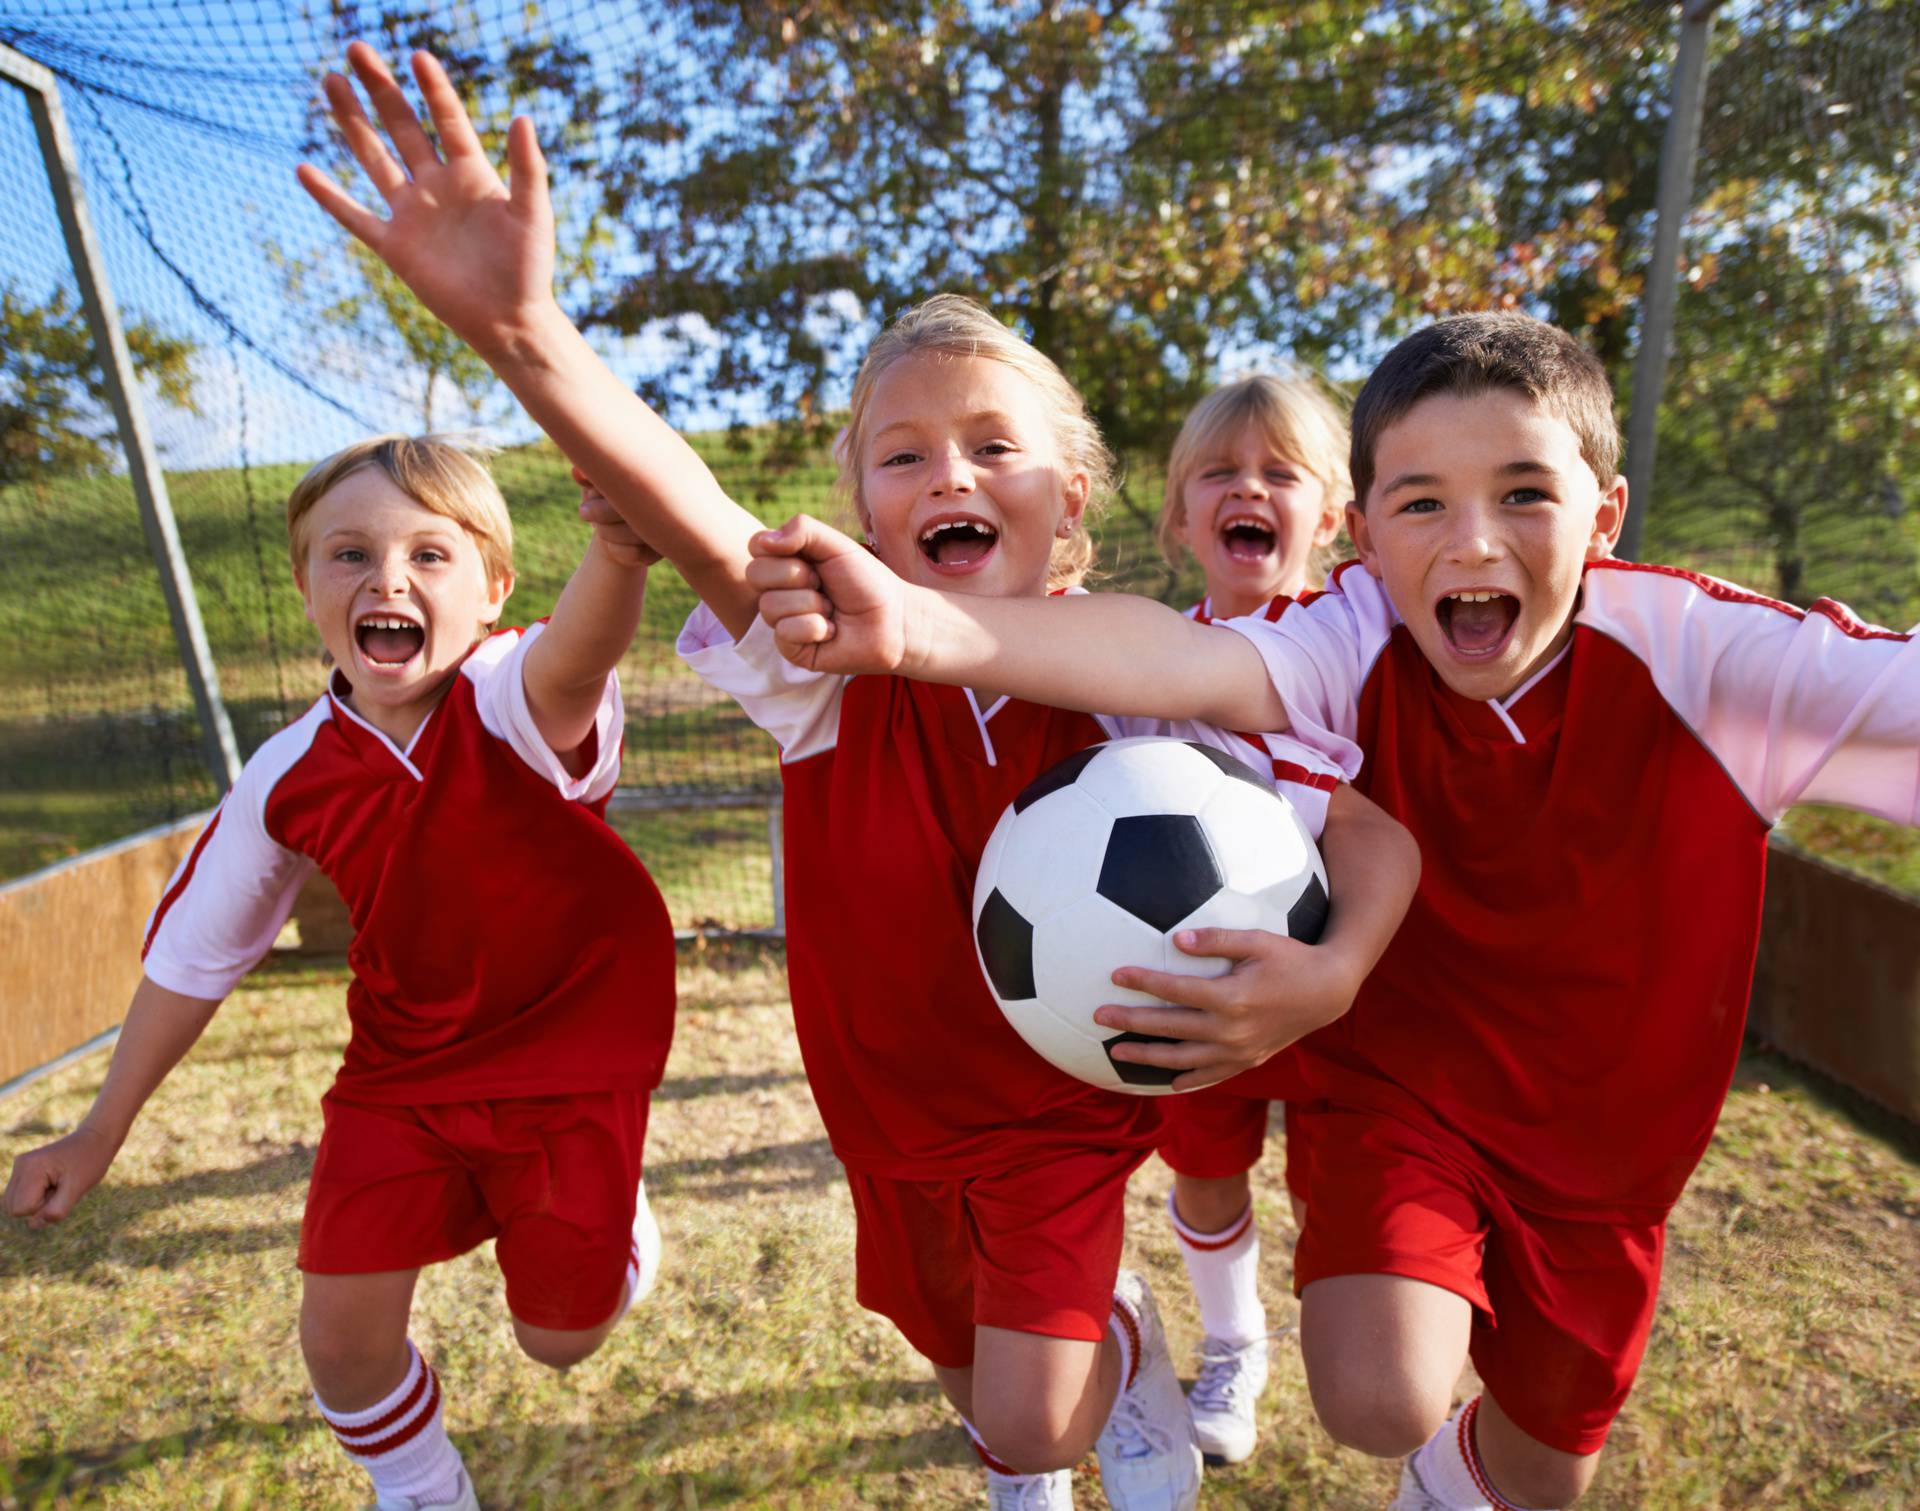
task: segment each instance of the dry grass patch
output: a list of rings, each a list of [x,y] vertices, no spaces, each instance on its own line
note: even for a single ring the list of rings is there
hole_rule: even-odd
[[[852,1299],[850,1208],[800,1070],[777,958],[704,951],[683,956],[682,1015],[670,1077],[655,1100],[648,1179],[669,1246],[660,1289],[595,1359],[557,1378],[515,1350],[488,1249],[429,1272],[420,1289],[414,1335],[444,1375],[449,1422],[490,1507],[955,1507],[980,1503],[978,1472],[921,1361]],[[276,963],[240,990],[140,1123],[108,1181],[61,1230],[0,1229],[0,1504],[9,1507],[336,1507],[360,1504],[364,1485],[316,1423],[296,1345],[295,1239],[324,1090],[343,1041],[342,972]],[[1920,1506],[1920,1179],[1912,1136],[1852,1115],[1773,1059],[1748,1059],[1713,1149],[1675,1218],[1664,1303],[1646,1368],[1590,1504],[1596,1508]],[[1280,1346],[1262,1450],[1246,1466],[1209,1474],[1209,1507],[1377,1508],[1390,1497],[1395,1470],[1337,1449],[1313,1423],[1296,1349]],[[1184,1363],[1199,1335],[1161,1209],[1166,1173],[1149,1165],[1130,1196],[1131,1260],[1151,1273]],[[0,1160],[70,1126],[84,1111],[105,1064],[96,1056],[0,1103]],[[1276,1324],[1293,1318],[1277,1158],[1263,1165],[1267,1292]],[[1080,1503],[1100,1504],[1090,1465]]]

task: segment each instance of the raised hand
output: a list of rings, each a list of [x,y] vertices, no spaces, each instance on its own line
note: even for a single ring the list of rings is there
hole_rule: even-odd
[[[329,72],[322,87],[341,136],[390,211],[385,219],[363,206],[316,165],[300,164],[298,181],[323,209],[385,262],[441,321],[487,357],[553,306],[554,229],[545,162],[529,119],[515,118],[508,132],[509,181],[505,184],[487,157],[454,87],[439,63],[425,51],[412,54],[412,68],[439,140],[438,150],[381,57],[363,41],[348,47],[347,58],[392,141],[392,153],[366,115],[350,80]]]
[[[580,518],[592,527],[597,544],[616,564],[628,567],[650,566],[662,560],[662,554],[651,547],[625,519],[578,466],[571,468],[572,479],[581,489]]]
[[[1204,928],[1179,932],[1173,942],[1189,957],[1228,959],[1234,963],[1224,976],[1202,977],[1127,966],[1112,973],[1114,984],[1160,997],[1169,1007],[1103,1005],[1094,1015],[1096,1023],[1119,1030],[1178,1039],[1180,1043],[1164,1045],[1127,1044],[1114,1047],[1114,1057],[1181,1070],[1173,1086],[1182,1092],[1213,1084],[1261,1063],[1306,1034],[1337,1018],[1348,1009],[1365,974],[1341,951],[1291,940],[1265,931]]]
[[[891,673],[902,669],[906,653],[906,585],[866,548],[814,517],[801,514],[775,530],[761,532],[750,539],[746,581],[759,595],[759,613],[772,629],[782,654],[801,667],[836,674]]]
[[[26,1219],[31,1228],[38,1229],[63,1220],[79,1200],[101,1180],[118,1151],[118,1144],[102,1132],[83,1123],[71,1133],[54,1142],[23,1154],[15,1162],[1,1204],[8,1215]]]

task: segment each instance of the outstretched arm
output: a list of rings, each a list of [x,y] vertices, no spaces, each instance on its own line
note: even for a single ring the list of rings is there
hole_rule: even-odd
[[[73,1132],[16,1159],[3,1199],[7,1215],[26,1219],[31,1227],[40,1228],[64,1219],[80,1199],[105,1175],[145,1101],[203,1032],[220,1002],[189,997],[169,990],[144,977],[134,995],[102,1085],[89,1112]]]
[[[744,581],[748,540],[761,524],[727,497],[699,455],[604,364],[559,307],[552,290],[554,229],[544,161],[528,119],[515,119],[508,133],[509,182],[502,184],[441,65],[425,52],[413,54],[412,67],[441,145],[437,149],[386,66],[370,46],[356,41],[347,54],[399,156],[389,153],[346,77],[327,75],[325,96],[347,145],[388,207],[385,219],[364,207],[315,165],[301,164],[299,181],[324,210],[384,261],[430,311],[479,353],[566,455],[585,470],[636,529],[672,562],[733,633],[743,634],[752,621],[755,597]]]
[[[1235,963],[1224,976],[1207,978],[1129,967],[1114,972],[1115,984],[1161,997],[1169,1007],[1105,1006],[1095,1013],[1096,1022],[1116,1030],[1182,1039],[1174,1045],[1126,1044],[1114,1048],[1115,1057],[1182,1070],[1174,1089],[1184,1091],[1215,1083],[1264,1062],[1299,1038],[1344,1016],[1360,987],[1390,943],[1412,901],[1420,871],[1419,847],[1409,832],[1382,809],[1344,783],[1334,793],[1320,842],[1329,877],[1330,917],[1320,940],[1312,946],[1258,930],[1199,929],[1177,935],[1174,942],[1189,956],[1228,958]]]
[[[595,525],[587,551],[563,590],[541,635],[527,650],[523,673],[528,708],[542,737],[575,777],[582,774],[572,759],[594,728],[608,678],[631,643],[643,612],[648,568],[661,556],[616,516],[611,522]],[[573,479],[583,488],[583,513],[590,504],[604,508],[604,499],[576,466]]]
[[[945,593],[906,584],[855,541],[804,514],[753,539],[749,581],[761,591],[760,610],[788,659],[812,669],[846,674],[895,673],[927,681],[984,687],[1039,703],[1113,715],[1202,722],[1225,728],[1285,732],[1289,720],[1257,650],[1239,634],[1197,624],[1154,600],[1119,594],[1010,598]]]

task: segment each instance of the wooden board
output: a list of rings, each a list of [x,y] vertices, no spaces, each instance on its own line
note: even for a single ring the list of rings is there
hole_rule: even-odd
[[[1775,846],[1771,854],[1762,934],[1749,1015],[1749,1029],[1788,1055],[1843,1083],[1911,1121],[1920,1123],[1920,903],[1905,895],[1797,851]]]
[[[140,976],[140,953],[146,924],[171,875],[199,835],[208,815],[203,813],[72,859],[0,887],[0,1084],[44,1064],[120,1023]]]

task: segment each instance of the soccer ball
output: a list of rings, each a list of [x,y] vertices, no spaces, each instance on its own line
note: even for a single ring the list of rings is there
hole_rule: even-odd
[[[1169,1042],[1103,1027],[1091,1015],[1102,1004],[1158,1004],[1158,999],[1113,985],[1110,972],[1124,964],[1206,976],[1224,974],[1230,962],[1189,957],[1174,946],[1170,936],[1183,927],[1259,928],[1311,943],[1318,939],[1329,909],[1324,863],[1294,808],[1251,768],[1220,750],[1178,739],[1138,736],[1095,746],[1065,759],[1032,782],[1002,815],[983,852],[974,893],[975,937],[983,970],[1000,1009],[1029,1045],[1059,1069],[1099,1087],[1144,1095],[1166,1094],[1177,1070],[1112,1060],[1111,1049],[1122,1042]]]

